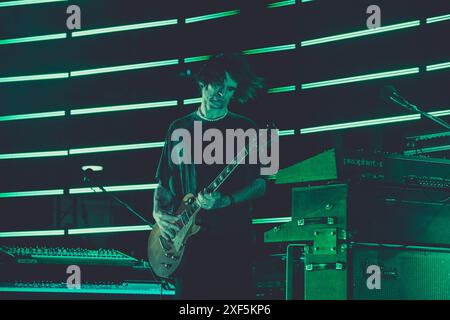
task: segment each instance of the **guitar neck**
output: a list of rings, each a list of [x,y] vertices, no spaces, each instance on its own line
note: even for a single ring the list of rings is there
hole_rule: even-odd
[[[215,191],[220,187],[222,183],[226,181],[228,178],[238,166],[247,156],[250,152],[244,147],[232,161],[232,162],[228,164],[215,179],[205,188],[207,194]],[[251,149],[254,147],[253,145]]]
[[[206,193],[210,193],[216,191],[220,186],[232,173],[241,162],[245,159],[249,152],[246,148],[243,148],[230,164],[227,165],[221,172],[205,189]],[[181,215],[182,220],[183,224],[187,224],[192,216],[199,212],[201,208],[199,203],[197,201],[193,201],[190,207],[186,209]]]
[[[227,164],[221,172],[204,190],[205,193],[211,193],[217,190],[228,178],[233,172],[250,153],[254,149],[257,147],[257,139],[253,139],[249,144],[249,148],[244,147],[240,151],[236,156],[231,163]],[[200,211],[201,207],[194,197],[194,200],[189,208],[184,211],[181,215],[183,224],[188,223],[191,217]],[[269,139],[267,142],[271,141]],[[264,149],[264,146],[261,147]]]

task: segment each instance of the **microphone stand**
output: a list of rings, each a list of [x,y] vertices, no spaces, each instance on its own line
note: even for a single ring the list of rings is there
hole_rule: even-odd
[[[407,110],[416,112],[427,118],[440,125],[444,127],[450,131],[450,125],[445,121],[433,115],[428,113],[421,110],[415,105],[412,104],[396,92],[394,92],[389,98],[389,99],[407,109]]]
[[[143,217],[137,212],[129,205],[118,197],[114,195],[114,194],[107,191],[103,186],[98,185],[95,187],[98,187],[101,191],[105,193],[110,197],[123,206],[132,213],[152,228],[153,228],[154,224],[151,223]],[[84,172],[84,176],[83,181],[89,183],[93,183],[92,179],[88,177],[88,172],[90,169],[83,171]],[[94,187],[91,186],[90,188],[95,191]]]
[[[149,221],[144,218],[129,205],[118,197],[114,195],[114,194],[107,191],[103,186],[97,185],[98,188],[104,193],[105,193],[127,209],[152,228],[153,229],[154,224],[150,223]],[[93,172],[92,169],[88,169],[84,171],[83,172],[83,181],[87,183],[93,183],[92,179],[88,176],[89,174]],[[164,288],[168,288],[168,284],[165,280],[161,280],[161,298],[162,296],[162,291]],[[151,268],[150,269],[151,273],[156,280],[156,276],[153,272]],[[91,186],[90,188],[95,192],[95,188]]]

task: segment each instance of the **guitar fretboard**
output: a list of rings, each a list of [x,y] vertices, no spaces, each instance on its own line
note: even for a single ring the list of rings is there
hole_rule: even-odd
[[[211,193],[217,190],[226,180],[231,174],[238,166],[256,146],[256,140],[252,140],[249,149],[244,147],[230,163],[226,165],[219,175],[205,188],[205,193]],[[193,215],[198,212],[201,208],[197,201],[194,200],[191,205],[180,215],[181,219],[181,223],[185,226]]]

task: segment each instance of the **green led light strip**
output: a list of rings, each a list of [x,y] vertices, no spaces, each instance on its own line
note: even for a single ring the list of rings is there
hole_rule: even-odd
[[[375,34],[397,30],[414,27],[420,25],[420,20],[413,21],[392,25],[378,28],[374,29],[368,29],[360,31],[342,34],[314,39],[300,42],[302,47],[337,41],[347,39]]]
[[[179,59],[173,59],[171,60],[157,61],[145,63],[134,64],[117,66],[111,67],[107,67],[91,69],[75,71],[70,72],[71,77],[79,76],[83,76],[95,74],[100,74],[104,73],[117,72],[131,70],[142,69],[162,66],[175,65],[179,63]]]
[[[192,104],[201,103],[202,99],[201,97],[199,98],[195,98],[187,99],[183,100],[183,104],[186,105]]]
[[[0,159],[8,159],[31,158],[48,157],[65,156],[81,154],[97,153],[106,152],[123,151],[145,149],[156,148],[160,148],[164,147],[164,141],[159,142],[142,143],[134,144],[119,145],[109,146],[94,147],[80,148],[73,148],[66,151],[55,151],[35,152],[31,152],[8,154],[0,154]],[[278,132],[279,136],[286,136],[295,134],[295,130],[280,130]]]
[[[63,39],[67,38],[67,37],[66,33],[61,33],[57,34],[45,35],[38,36],[24,37],[20,38],[8,39],[0,40],[0,45],[15,44],[20,43],[33,42],[50,40]]]
[[[445,110],[439,111],[430,112],[431,115],[439,117],[446,116],[450,115],[450,108],[449,110]]]
[[[52,190],[44,190],[26,191],[8,192],[0,193],[0,198],[30,197],[33,196],[43,196],[64,195],[64,189],[54,189]],[[122,185],[120,186],[110,186],[104,187],[108,192],[129,191],[152,190],[157,188],[158,184],[153,183],[153,184]],[[73,188],[69,189],[69,194],[81,194],[103,192],[102,190],[95,186],[95,191],[90,188]]]
[[[207,60],[212,56],[210,55],[203,55],[205,56],[200,56],[184,58],[184,63],[189,63],[203,61]]]
[[[26,231],[6,232],[0,232],[0,238],[17,237],[25,237],[46,236],[57,236],[64,235],[66,231],[62,230],[43,230],[39,231]]]
[[[4,193],[0,193],[0,198],[22,197],[41,196],[59,195],[63,195],[65,190],[61,189],[55,189],[53,190],[46,190],[28,191],[8,192]]]
[[[294,91],[296,90],[296,86],[294,85],[290,85],[292,86],[287,86],[272,88],[271,88],[266,91],[270,94],[274,93],[278,93]]]
[[[164,146],[164,141],[160,142],[156,142],[135,144],[120,145],[110,146],[97,147],[79,148],[70,149],[69,151],[57,151],[35,152],[18,153],[8,154],[0,154],[0,160],[11,159],[33,158],[65,156],[79,154],[84,154],[105,152],[120,151],[133,150],[155,148],[160,148]]]
[[[151,190],[155,189],[159,185],[157,184],[141,184],[137,185],[132,185],[114,186],[110,186],[104,187],[105,190],[110,192],[127,191]],[[95,191],[90,188],[75,188],[69,189],[69,194],[82,194],[91,193],[102,192],[102,190],[97,187],[94,187]]]
[[[164,142],[155,142],[151,143],[132,144],[124,145],[109,146],[99,147],[94,147],[84,148],[70,149],[69,152],[70,155],[79,154],[97,153],[104,152],[120,151],[131,150],[145,149],[154,148],[159,148],[164,146]]]
[[[47,74],[35,75],[21,76],[5,77],[1,77],[0,79],[0,83],[9,82],[26,81],[41,80],[56,79],[67,78],[69,77],[69,73],[56,73],[54,74]]]
[[[98,107],[88,108],[76,109],[70,110],[70,114],[73,115],[89,114],[96,113],[109,112],[124,111],[144,109],[177,106],[178,102],[175,100],[170,101],[152,102],[146,103],[134,104],[122,105],[110,106]]]
[[[252,224],[265,224],[278,223],[282,223],[291,222],[293,218],[289,217],[281,217],[279,218],[264,218],[252,219]]]
[[[412,68],[393,71],[364,75],[344,78],[324,81],[317,82],[304,84],[300,85],[302,89],[308,89],[336,85],[348,83],[364,81],[376,79],[406,75],[411,74],[419,73],[419,69],[417,66],[416,68]]]
[[[421,115],[408,115],[406,116],[402,116],[383,118],[371,120],[360,121],[330,125],[321,126],[317,127],[305,128],[300,130],[300,134],[304,134],[320,132],[336,130],[351,128],[355,128],[368,126],[375,125],[391,123],[402,122],[406,121],[419,120]]]
[[[0,116],[0,121],[8,121],[21,120],[34,119],[43,118],[58,117],[65,116],[65,111],[55,111],[51,112],[36,113],[28,114],[10,115],[4,116]]]
[[[336,130],[351,128],[363,127],[366,126],[384,124],[391,123],[409,121],[422,119],[420,114],[416,114],[414,115],[400,116],[369,120],[353,122],[331,125],[322,126],[318,127],[305,128],[300,130],[300,133],[303,134]],[[430,112],[430,114],[437,117],[448,116],[450,115],[450,108],[449,110],[445,110]]]
[[[268,47],[253,49],[248,50],[244,50],[243,53],[245,55],[259,54],[266,53],[289,50],[296,49],[296,44],[287,44],[289,45],[284,45]]]
[[[444,21],[446,20],[450,20],[450,14],[445,14],[447,15],[443,15],[429,18],[426,19],[426,23],[428,24],[438,22]]]
[[[87,228],[69,229],[68,232],[69,235],[91,234],[104,233],[130,232],[145,231],[149,231],[153,229],[147,225],[137,225],[135,226],[129,226],[109,227]],[[289,222],[293,219],[290,217],[280,217],[278,218],[266,218],[252,219],[252,224],[263,224],[282,223]]]
[[[269,8],[276,8],[285,6],[294,5],[296,4],[296,1],[294,0],[288,0],[286,1],[282,1],[271,3],[266,6]]]
[[[278,130],[278,136],[281,136],[279,137],[284,136],[295,135],[295,130]]]
[[[208,20],[221,18],[239,14],[240,12],[240,10],[229,10],[231,11],[222,12],[211,14],[201,16],[186,18],[185,21],[186,24],[191,23],[203,21]]]
[[[65,2],[69,0],[18,0],[16,1],[12,1],[0,2],[0,7],[16,6],[23,5],[40,4],[44,3],[57,2]]]
[[[150,226],[146,225],[139,225],[135,226],[131,226],[109,227],[88,228],[70,229],[68,231],[69,236],[70,235],[88,234],[107,233],[127,232],[140,231],[148,231],[153,229]]]
[[[18,153],[4,154],[0,154],[0,160],[5,159],[10,159],[31,158],[49,157],[68,156],[68,151],[46,151],[44,152],[34,152]]]
[[[443,63],[431,65],[426,66],[426,71],[431,71],[443,69],[448,68],[450,68],[450,62],[445,62],[447,63]]]
[[[96,35],[100,34],[117,32],[135,30],[141,29],[158,27],[163,26],[174,25],[178,23],[178,19],[171,19],[169,20],[157,21],[151,22],[134,24],[119,26],[101,28],[72,32],[72,37],[76,37]]]

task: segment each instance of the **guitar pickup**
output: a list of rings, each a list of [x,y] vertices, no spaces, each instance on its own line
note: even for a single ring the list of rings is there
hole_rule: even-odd
[[[175,261],[178,260],[179,257],[174,255],[171,255],[167,253],[165,253],[165,255],[166,257]]]
[[[159,239],[160,244],[164,251],[169,251],[170,249],[170,247],[168,243],[166,242],[168,242],[164,237],[160,236]]]

